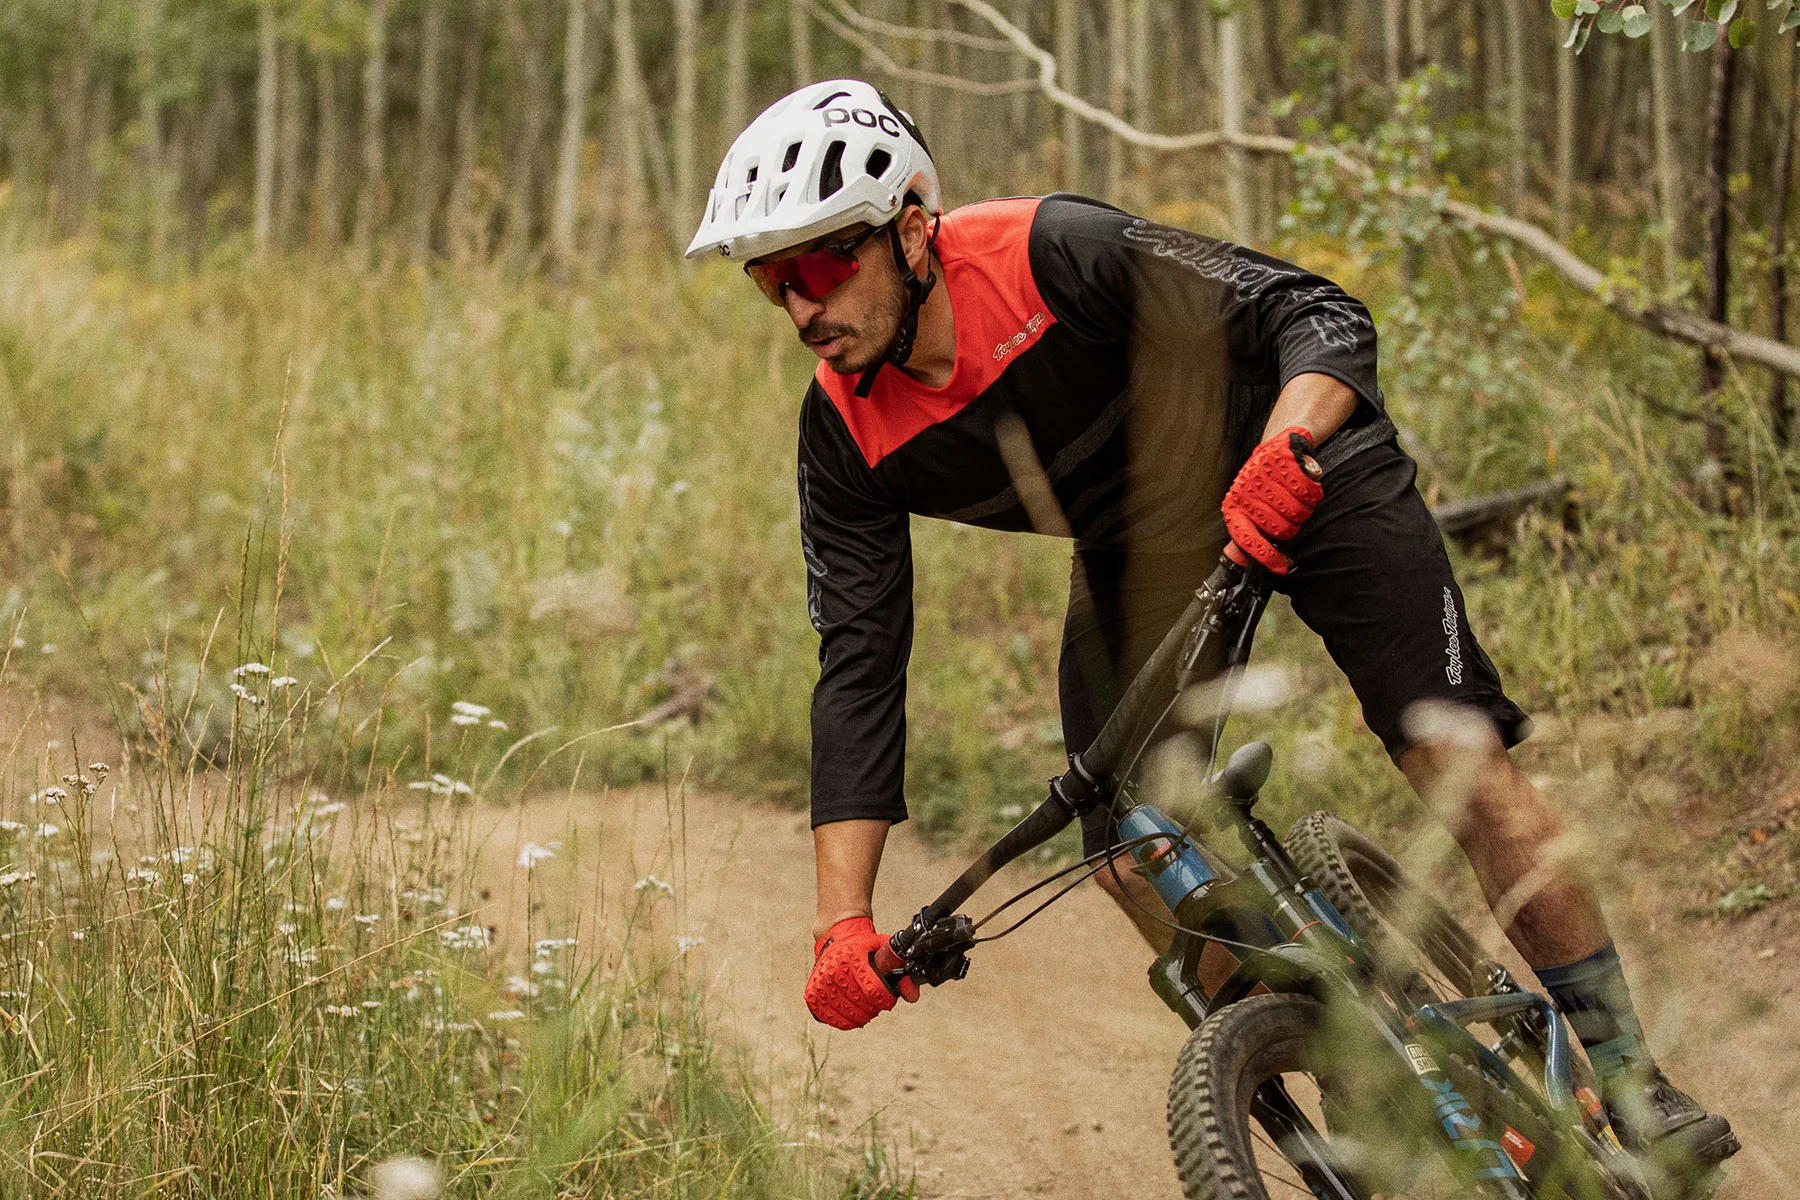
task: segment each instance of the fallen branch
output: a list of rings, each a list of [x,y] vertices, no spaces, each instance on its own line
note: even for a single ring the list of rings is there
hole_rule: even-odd
[[[1609,287],[1605,275],[1543,229],[1527,221],[1439,195],[1421,186],[1392,184],[1393,194],[1429,200],[1440,215],[1512,242],[1535,254],[1566,280],[1619,316],[1667,339],[1715,350],[1790,377],[1800,378],[1800,348],[1663,305],[1639,302]],[[1304,143],[1277,135],[1239,134],[1205,131],[1178,135],[1160,134],[1139,129],[1114,113],[1080,98],[1057,85],[1056,59],[985,0],[951,0],[982,19],[1038,67],[1037,79],[990,86],[898,66],[867,39],[814,5],[813,11],[842,35],[864,48],[898,76],[992,95],[987,89],[1017,90],[1020,83],[1034,87],[1053,102],[1110,131],[1128,143],[1149,149],[1179,151],[1229,146],[1255,152],[1293,156],[1304,153],[1319,156],[1360,179],[1375,178],[1374,168],[1340,149]]]
[[[1560,477],[1486,495],[1438,505],[1431,512],[1445,535],[1460,537],[1470,536],[1495,523],[1511,520],[1527,510],[1540,505],[1561,503],[1573,488],[1569,481]]]

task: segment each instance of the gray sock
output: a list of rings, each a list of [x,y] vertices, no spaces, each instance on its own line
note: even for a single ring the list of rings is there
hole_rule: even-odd
[[[1561,966],[1537,969],[1535,973],[1575,1033],[1599,1077],[1603,1090],[1614,1080],[1630,1071],[1644,1071],[1654,1067],[1614,944],[1609,940],[1601,949],[1577,961]]]

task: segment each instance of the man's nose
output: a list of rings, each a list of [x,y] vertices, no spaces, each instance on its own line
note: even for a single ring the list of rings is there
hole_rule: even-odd
[[[790,287],[783,290],[783,304],[797,329],[803,329],[812,319],[820,314],[824,307],[823,303],[801,296],[796,289]]]

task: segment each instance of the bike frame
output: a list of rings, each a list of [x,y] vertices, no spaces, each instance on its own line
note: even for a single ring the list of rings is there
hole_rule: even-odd
[[[1567,1030],[1547,998],[1517,989],[1501,968],[1491,967],[1489,995],[1418,1005],[1399,1004],[1375,988],[1369,955],[1346,920],[1299,871],[1275,833],[1251,811],[1272,764],[1272,752],[1262,742],[1241,748],[1212,780],[1222,814],[1249,856],[1238,868],[1153,805],[1139,802],[1131,775],[1140,753],[1156,737],[1182,691],[1201,679],[1207,656],[1222,649],[1225,673],[1241,672],[1269,592],[1259,573],[1224,558],[1129,687],[1090,748],[1069,757],[1069,771],[1051,782],[1047,799],[995,843],[876,954],[876,966],[893,981],[901,972],[932,986],[966,974],[975,925],[954,911],[995,872],[1101,804],[1109,804],[1120,831],[1115,851],[1128,851],[1175,919],[1176,939],[1150,969],[1151,987],[1192,1028],[1223,1005],[1262,991],[1302,991],[1328,1002],[1348,1001],[1417,1081],[1451,1157],[1481,1192],[1508,1200],[1525,1200],[1533,1194],[1514,1157],[1553,1165],[1572,1149],[1599,1161],[1618,1178],[1630,1176],[1622,1150],[1590,1110],[1586,1129],[1573,1086]],[[1361,1200],[1368,1194],[1275,1079],[1259,1088],[1252,1110],[1318,1197]],[[1564,1136],[1539,1146],[1492,1114],[1521,1109],[1553,1131],[1583,1131],[1573,1147]],[[1543,1058],[1543,1093],[1528,1087],[1500,1052],[1510,1045]],[[1491,1049],[1467,1031],[1470,1024],[1497,1023],[1536,1031]],[[1229,706],[1222,702],[1212,724],[1214,750]],[[1451,1077],[1439,1060],[1477,1066]]]

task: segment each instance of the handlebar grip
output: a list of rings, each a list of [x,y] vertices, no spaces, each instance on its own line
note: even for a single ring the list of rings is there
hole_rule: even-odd
[[[877,972],[883,975],[891,975],[904,969],[906,964],[893,950],[890,943],[884,943],[875,950],[874,959],[874,965]]]
[[[1224,556],[1229,559],[1240,568],[1248,568],[1251,564],[1251,560],[1247,554],[1237,546],[1236,542],[1227,542],[1223,551]]]

